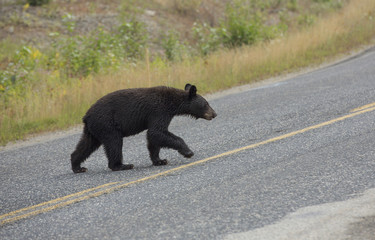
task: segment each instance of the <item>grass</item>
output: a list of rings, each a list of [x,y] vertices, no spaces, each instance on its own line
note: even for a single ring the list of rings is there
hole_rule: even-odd
[[[24,98],[9,98],[7,105],[0,103],[0,144],[4,144],[17,139],[21,139],[29,134],[44,131],[60,129],[80,123],[82,117],[88,108],[92,104],[100,97],[112,91],[123,88],[144,87],[159,85],[166,85],[181,88],[188,82],[197,85],[200,94],[212,92],[239,85],[253,82],[283,73],[297,70],[301,68],[321,63],[366,44],[373,43],[375,32],[375,0],[356,0],[349,3],[344,8],[321,19],[316,20],[313,25],[293,32],[284,37],[279,38],[266,43],[258,43],[252,46],[245,46],[230,50],[221,50],[205,57],[188,58],[177,62],[170,62],[157,58],[150,62],[147,49],[145,55],[147,60],[124,66],[122,70],[111,74],[92,75],[78,79],[57,81],[53,83],[49,83],[44,87],[38,86],[37,92],[31,89],[25,93]],[[47,82],[51,80],[41,71],[38,76]]]

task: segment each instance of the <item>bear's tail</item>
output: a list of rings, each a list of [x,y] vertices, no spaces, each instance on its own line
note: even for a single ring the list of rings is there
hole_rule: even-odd
[[[83,133],[80,140],[77,145],[75,150],[71,155],[71,163],[73,171],[75,172],[81,169],[81,163],[85,161],[93,152],[99,148],[101,144],[89,131],[85,120],[84,122],[84,126]]]

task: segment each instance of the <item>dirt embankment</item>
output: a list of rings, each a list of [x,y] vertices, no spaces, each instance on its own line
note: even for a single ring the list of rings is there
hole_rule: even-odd
[[[33,7],[26,4],[26,1],[0,0],[0,39],[7,39],[24,44],[31,44],[41,47],[50,40],[49,33],[56,32],[67,35],[84,34],[94,31],[100,27],[104,29],[109,30],[128,20],[135,18],[145,24],[151,39],[157,40],[164,33],[172,29],[179,32],[182,37],[189,40],[194,22],[206,22],[213,26],[217,24],[222,17],[226,4],[230,0],[220,1],[220,2],[212,0],[202,2],[200,1],[193,1],[187,4],[182,1],[161,0],[131,1],[111,0],[107,1],[95,0],[82,0],[78,1],[64,0],[52,0],[49,4],[37,7]]]

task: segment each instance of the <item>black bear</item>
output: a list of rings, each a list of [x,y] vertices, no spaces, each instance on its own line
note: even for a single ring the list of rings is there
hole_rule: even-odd
[[[153,165],[167,165],[167,160],[159,159],[159,153],[161,148],[171,148],[176,150],[186,158],[191,158],[194,154],[185,143],[184,140],[168,131],[169,124],[174,116],[179,115],[189,115],[197,119],[202,118],[210,120],[216,117],[217,115],[204,98],[196,93],[197,89],[194,85],[186,84],[185,90],[181,90],[169,87],[159,86],[160,87],[127,89],[116,91],[105,96],[92,105],[83,118],[84,127],[82,136],[76,147],[75,151],[71,155],[71,162],[73,173],[87,172],[87,168],[81,167],[81,163],[85,161],[89,156],[103,144],[106,155],[108,159],[108,167],[114,171],[124,170],[133,168],[133,164],[123,164],[122,146],[124,137],[134,135],[148,129],[147,136],[148,145],[147,145]]]

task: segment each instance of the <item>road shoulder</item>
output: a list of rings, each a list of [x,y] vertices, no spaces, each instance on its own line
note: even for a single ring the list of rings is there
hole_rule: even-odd
[[[261,239],[265,240],[270,239],[286,240],[309,239],[333,239],[331,240],[344,239],[350,240],[359,239],[374,239],[375,203],[375,188],[366,191],[361,196],[344,201],[329,203],[302,208],[293,213],[289,214],[280,221],[274,224],[246,232],[227,235],[224,239],[229,240],[242,240]]]

